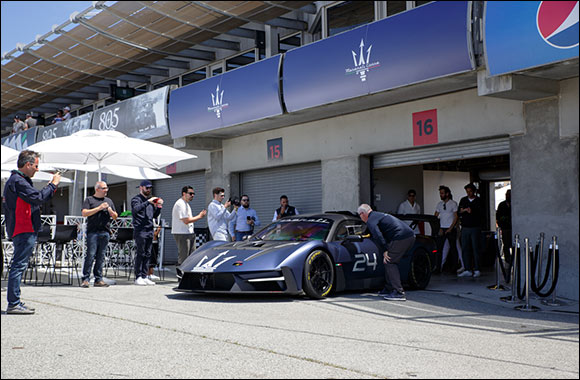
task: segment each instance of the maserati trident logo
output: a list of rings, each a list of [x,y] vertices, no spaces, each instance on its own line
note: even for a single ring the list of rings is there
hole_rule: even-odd
[[[204,256],[193,269],[194,272],[198,272],[207,273],[214,272],[219,266],[237,256],[233,256],[223,257],[228,254],[229,250],[227,250],[217,255],[217,256],[212,259],[208,261],[208,256]],[[216,261],[222,257],[222,260],[216,263]],[[201,282],[201,277],[200,280]]]
[[[224,108],[228,107],[228,103],[223,104],[223,98],[224,90],[220,90],[219,84],[218,84],[215,95],[211,93],[212,103],[212,107],[208,107],[208,111],[211,112],[216,112],[216,116],[219,120],[221,117],[221,113]]]
[[[345,69],[345,75],[355,74],[360,77],[361,82],[365,82],[367,78],[367,74],[370,70],[380,66],[380,62],[371,62],[370,55],[371,57],[372,44],[364,51],[365,46],[364,39],[361,40],[359,47],[359,51],[358,56],[355,51],[351,51],[354,63],[354,67]]]
[[[200,277],[199,281],[202,288],[203,289],[205,289],[207,283],[208,275],[204,274],[203,273]]]

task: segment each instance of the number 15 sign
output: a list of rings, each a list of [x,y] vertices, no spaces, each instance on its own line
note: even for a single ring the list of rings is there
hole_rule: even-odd
[[[428,111],[417,112],[412,114],[413,130],[413,145],[415,146],[433,144],[438,143],[437,113],[437,109],[427,110]]]

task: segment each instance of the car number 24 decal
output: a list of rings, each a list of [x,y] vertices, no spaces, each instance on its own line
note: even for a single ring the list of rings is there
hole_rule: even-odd
[[[353,266],[353,272],[361,272],[365,271],[368,267],[372,267],[374,272],[378,264],[377,256],[376,253],[372,253],[372,261],[370,255],[366,253],[361,253],[353,255],[356,260]]]

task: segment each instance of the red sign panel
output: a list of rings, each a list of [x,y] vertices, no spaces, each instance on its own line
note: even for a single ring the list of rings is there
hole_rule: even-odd
[[[416,146],[432,144],[438,143],[437,109],[427,110],[428,111],[417,112],[412,114],[413,130],[413,145]]]

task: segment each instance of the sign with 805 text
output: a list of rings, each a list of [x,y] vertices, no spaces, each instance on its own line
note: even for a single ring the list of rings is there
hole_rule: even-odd
[[[277,139],[272,139],[267,141],[267,153],[268,161],[277,160],[282,160],[283,156],[283,151],[282,138],[275,138]]]
[[[438,143],[437,109],[427,110],[428,111],[417,112],[412,114],[413,130],[413,145],[416,146],[432,144]]]

